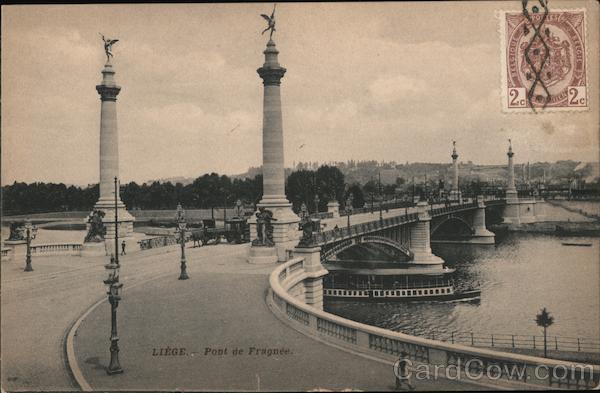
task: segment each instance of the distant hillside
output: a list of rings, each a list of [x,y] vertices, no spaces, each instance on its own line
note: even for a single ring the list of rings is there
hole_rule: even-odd
[[[360,161],[335,162],[323,163],[312,162],[295,164],[293,168],[285,168],[286,177],[295,170],[306,169],[315,170],[322,165],[336,166],[341,170],[345,177],[346,182],[350,184],[355,183],[364,184],[371,180],[377,181],[380,174],[382,184],[394,184],[411,183],[414,177],[416,183],[423,183],[426,177],[428,182],[437,182],[441,179],[449,185],[452,180],[452,165],[448,163],[408,163],[399,164],[394,162]],[[553,163],[545,162],[538,162],[526,164],[520,163],[515,165],[515,176],[517,182],[545,182],[549,184],[564,184],[574,180],[595,183],[600,180],[600,164],[566,160]],[[459,162],[459,175],[462,182],[481,181],[502,184],[507,180],[507,165],[480,165],[469,162]],[[229,176],[233,179],[253,178],[262,173],[262,167],[250,167],[246,172]],[[189,177],[171,177],[156,180],[161,183],[168,182],[174,184],[178,182],[184,185],[190,184],[196,179]],[[151,183],[155,180],[151,180],[146,183]]]

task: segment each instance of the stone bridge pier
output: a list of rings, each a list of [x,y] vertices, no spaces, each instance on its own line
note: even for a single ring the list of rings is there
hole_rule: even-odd
[[[410,234],[410,249],[414,255],[413,259],[411,263],[422,265],[442,265],[444,261],[432,253],[431,249],[430,228],[431,217],[428,211],[428,204],[421,200],[417,205],[418,221],[411,227]]]
[[[475,244],[495,244],[495,234],[487,229],[485,222],[486,222],[485,213],[485,205],[484,200],[482,195],[477,195],[477,208],[474,212],[472,221],[473,223],[473,233],[468,243]]]

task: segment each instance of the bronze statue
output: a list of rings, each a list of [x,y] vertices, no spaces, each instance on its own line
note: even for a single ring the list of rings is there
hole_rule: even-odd
[[[110,57],[114,57],[114,56],[111,51],[112,51],[112,45],[119,41],[118,39],[106,39],[100,32],[99,34],[101,35],[102,39],[104,42],[104,48],[107,58],[107,65],[110,61]]]
[[[19,241],[26,240],[25,229],[24,224],[25,226],[25,223],[21,221],[16,221],[18,222],[12,222],[10,225],[10,231],[9,238],[6,240],[13,241]]]
[[[92,242],[103,242],[106,234],[106,229],[104,225],[102,220],[105,215],[103,211],[98,210],[94,210],[88,219],[88,223],[90,224],[88,232],[84,240],[85,243]]]
[[[273,213],[263,207],[259,207],[259,211],[255,214],[257,219],[257,239],[252,240],[252,245],[257,246],[274,246],[273,237],[273,225],[270,223],[273,221],[277,221],[277,219],[273,218]]]
[[[268,25],[266,29],[262,31],[261,35],[270,30],[270,39],[272,39],[273,32],[276,30],[275,27],[275,9],[276,5],[274,5],[273,11],[271,15],[272,16],[265,15],[267,14],[261,14],[262,17],[267,21]]]
[[[313,245],[312,237],[313,231],[313,223],[308,219],[301,221],[302,235],[302,236],[298,245],[300,247],[308,247]]]

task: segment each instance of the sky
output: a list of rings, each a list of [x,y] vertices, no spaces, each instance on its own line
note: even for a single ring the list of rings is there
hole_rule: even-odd
[[[1,183],[44,181],[83,185],[98,182],[100,101],[94,86],[100,83],[105,57],[99,32],[120,41],[113,46],[115,77],[122,89],[117,101],[121,179],[125,181],[144,181],[175,176],[196,177],[207,172],[235,174],[262,163],[262,82],[255,71],[264,61],[263,51],[268,38],[260,33],[267,25],[259,14],[272,12],[272,3],[220,4],[22,5],[2,6],[2,136]],[[587,24],[587,52],[590,110],[582,112],[506,114],[501,111],[500,36],[496,10],[520,10],[521,1],[390,3],[278,3],[276,35],[280,64],[288,69],[281,86],[286,167],[300,161],[386,160],[400,162],[451,162],[451,140],[456,140],[460,160],[484,164],[505,164],[507,139],[512,137],[516,162],[564,160],[597,161],[599,152],[598,49],[599,4],[594,1],[550,1],[550,8],[586,8]]]

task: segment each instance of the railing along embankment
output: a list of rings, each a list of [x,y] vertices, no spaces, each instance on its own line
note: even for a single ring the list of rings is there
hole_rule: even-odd
[[[294,258],[275,269],[269,277],[270,287],[267,300],[273,312],[295,329],[307,335],[354,352],[367,354],[386,362],[393,362],[403,350],[408,353],[414,369],[426,367],[432,376],[434,369],[438,374],[451,369],[450,376],[460,369],[461,381],[472,381],[489,386],[515,388],[532,388],[536,387],[570,389],[592,388],[599,384],[600,376],[600,366],[584,364],[497,351],[484,348],[475,348],[459,344],[453,344],[409,335],[360,323],[336,316],[306,304],[302,282],[309,276],[305,271],[303,258]]]

